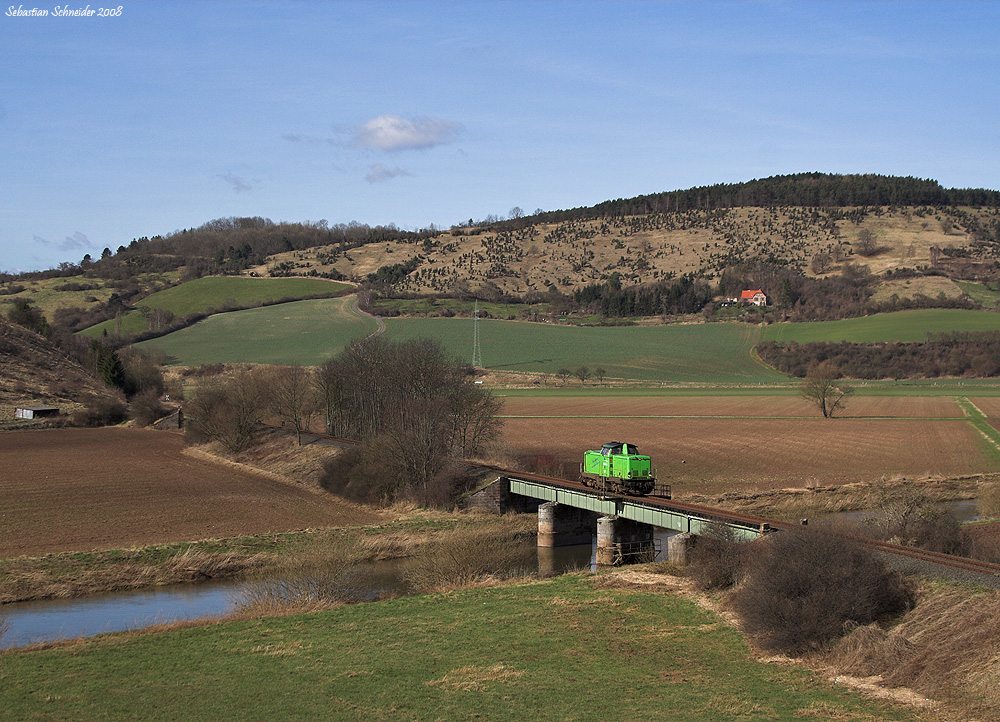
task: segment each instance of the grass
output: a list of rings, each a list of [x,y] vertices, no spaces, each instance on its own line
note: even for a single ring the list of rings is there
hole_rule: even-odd
[[[1000,331],[1000,315],[992,312],[957,309],[927,309],[895,312],[866,317],[822,322],[792,323],[773,324],[766,327],[761,337],[761,341],[792,342],[805,343],[822,341],[831,342],[844,341],[858,343],[893,342],[916,342],[925,341],[928,334],[950,331]]]
[[[347,606],[311,614],[230,622],[162,632],[113,634],[50,649],[3,655],[0,720],[105,719],[179,719],[471,720],[669,719],[695,722],[746,719],[795,720],[806,718],[865,720],[913,720],[916,713],[860,697],[800,669],[755,661],[741,635],[690,599],[617,585],[603,585],[588,575],[572,575],[542,582],[521,583]]]
[[[655,381],[684,382],[761,383],[787,380],[786,376],[756,362],[750,353],[759,333],[759,327],[733,324],[711,324],[606,327],[583,327],[490,320],[480,320],[480,342],[484,364],[488,369],[554,373],[564,367],[571,370],[583,365],[605,368],[608,376]],[[470,319],[413,319],[387,319],[388,338],[400,340],[423,336],[439,340],[452,354],[471,360],[473,324]]]
[[[336,293],[347,288],[345,284],[320,279],[300,278],[255,278],[226,276],[200,278],[152,294],[135,303],[137,307],[170,310],[178,319],[193,313],[202,313],[221,307],[245,307],[286,298],[301,298],[307,296]],[[138,308],[122,316],[121,331],[123,335],[139,333],[146,329],[146,319]],[[108,320],[84,330],[82,334],[98,336],[104,331],[112,334],[115,329],[115,320]]]
[[[996,308],[1000,303],[1000,290],[996,290],[985,284],[967,281],[955,281],[955,284],[966,294],[975,301],[979,303],[986,308]]]
[[[316,365],[336,354],[352,340],[371,334],[377,329],[375,321],[355,315],[351,310],[352,296],[330,299],[315,299],[215,315],[192,326],[159,338],[137,344],[142,349],[158,348],[166,353],[170,364],[187,366],[204,364],[248,362],[252,363]]]
[[[0,303],[17,299],[27,299],[42,312],[50,321],[56,309],[62,307],[77,307],[88,308],[107,301],[115,290],[108,279],[79,275],[75,276],[33,280],[19,280],[14,283],[27,287],[25,291],[7,296],[0,296]],[[135,282],[143,287],[154,287],[159,284],[173,283],[179,274],[175,272],[162,274],[140,274],[135,277]],[[80,291],[60,291],[55,288],[68,284],[95,285],[99,288]],[[0,305],[1,312],[6,313],[5,307]]]

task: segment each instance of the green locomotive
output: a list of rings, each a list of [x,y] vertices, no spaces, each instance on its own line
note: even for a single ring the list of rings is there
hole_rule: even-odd
[[[646,495],[652,493],[656,485],[656,480],[652,473],[650,457],[639,454],[636,445],[619,442],[610,442],[604,444],[600,450],[589,450],[585,452],[581,472],[583,483],[593,488],[631,495]]]

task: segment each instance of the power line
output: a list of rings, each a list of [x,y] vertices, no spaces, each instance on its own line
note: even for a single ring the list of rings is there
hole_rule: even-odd
[[[476,299],[474,315],[474,327],[473,350],[472,367],[483,367],[480,344],[479,322],[478,307],[478,301]]]

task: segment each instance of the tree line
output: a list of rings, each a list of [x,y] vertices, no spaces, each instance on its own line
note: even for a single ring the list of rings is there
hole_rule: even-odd
[[[492,228],[516,228],[537,223],[553,223],[571,220],[586,220],[607,217],[630,216],[714,208],[793,206],[816,207],[898,206],[957,206],[1000,207],[1000,192],[986,189],[946,189],[935,180],[872,174],[831,174],[814,172],[775,176],[738,183],[717,184],[606,201],[593,206],[543,212],[493,223]]]
[[[926,342],[892,342],[869,344],[838,342],[788,343],[762,342],[755,348],[761,359],[777,369],[792,376],[805,378],[812,368],[823,364],[837,369],[837,376],[862,379],[886,379],[956,377],[986,378],[1000,376],[1000,331],[977,332],[951,332],[931,335]]]

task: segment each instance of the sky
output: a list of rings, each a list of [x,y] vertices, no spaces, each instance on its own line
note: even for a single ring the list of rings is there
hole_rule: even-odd
[[[650,193],[799,172],[866,173],[933,178],[946,187],[1000,188],[1000,55],[998,2],[123,2],[55,2],[8,0],[0,6],[0,272],[47,269],[129,243],[133,238],[166,234],[228,216],[262,216],[277,221],[388,224],[414,230],[509,214],[511,208],[555,210]],[[111,16],[65,16],[65,11],[103,9]]]

